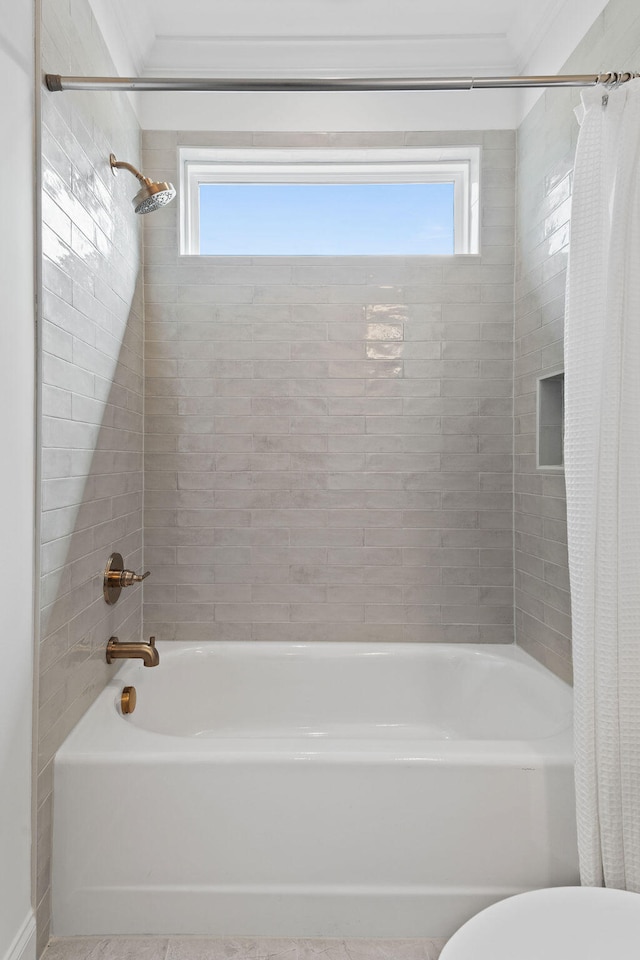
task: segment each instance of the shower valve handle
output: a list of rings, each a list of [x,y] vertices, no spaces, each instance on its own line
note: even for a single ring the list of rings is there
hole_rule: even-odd
[[[119,577],[119,583],[121,587],[128,587],[133,585],[133,584],[141,582],[150,576],[150,571],[147,571],[143,574],[138,574],[133,571],[127,569],[121,571]]]
[[[111,605],[117,602],[122,589],[141,582],[150,576],[150,571],[140,574],[125,568],[123,558],[121,554],[114,552],[109,558],[105,569],[103,583],[103,595],[107,604]]]

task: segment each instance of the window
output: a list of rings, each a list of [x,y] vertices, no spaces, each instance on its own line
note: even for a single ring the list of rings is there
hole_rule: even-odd
[[[181,254],[247,256],[440,255],[478,253],[479,215],[479,147],[454,147],[448,148],[381,150],[231,150],[183,147],[180,152],[181,200]]]

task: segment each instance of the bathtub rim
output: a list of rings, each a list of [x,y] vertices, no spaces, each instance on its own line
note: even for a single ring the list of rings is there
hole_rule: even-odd
[[[89,762],[140,763],[156,761],[160,757],[171,763],[218,761],[337,763],[344,762],[462,763],[557,764],[573,763],[573,724],[550,736],[528,739],[399,739],[295,738],[200,738],[153,731],[140,727],[122,714],[119,703],[122,686],[133,683],[143,666],[136,662],[125,662],[107,684],[68,736],[56,754],[55,764]],[[243,654],[256,647],[270,654],[292,648],[312,651],[314,655],[351,654],[370,647],[377,652],[428,656],[430,652],[458,654],[519,663],[539,674],[564,697],[571,697],[571,687],[515,644],[372,643],[331,641],[159,641],[160,660],[179,657],[209,648]]]

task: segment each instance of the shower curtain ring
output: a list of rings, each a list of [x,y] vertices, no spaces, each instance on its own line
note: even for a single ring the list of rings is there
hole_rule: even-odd
[[[625,81],[627,75],[619,73],[611,70],[608,74],[604,75],[604,79],[601,81],[606,91],[602,98],[602,107],[606,108],[608,104],[610,91],[615,90]]]

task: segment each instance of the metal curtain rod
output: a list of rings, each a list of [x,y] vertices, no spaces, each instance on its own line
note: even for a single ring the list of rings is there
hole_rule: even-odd
[[[614,87],[640,76],[640,74],[628,72],[608,72],[593,75],[527,76],[503,77],[361,78],[336,77],[332,78],[267,78],[243,79],[221,78],[131,78],[109,77],[76,77],[46,74],[46,85],[50,91],[107,90],[134,91],[189,91],[254,92],[359,91],[464,90],[505,88],[584,87],[602,84],[608,87]]]

